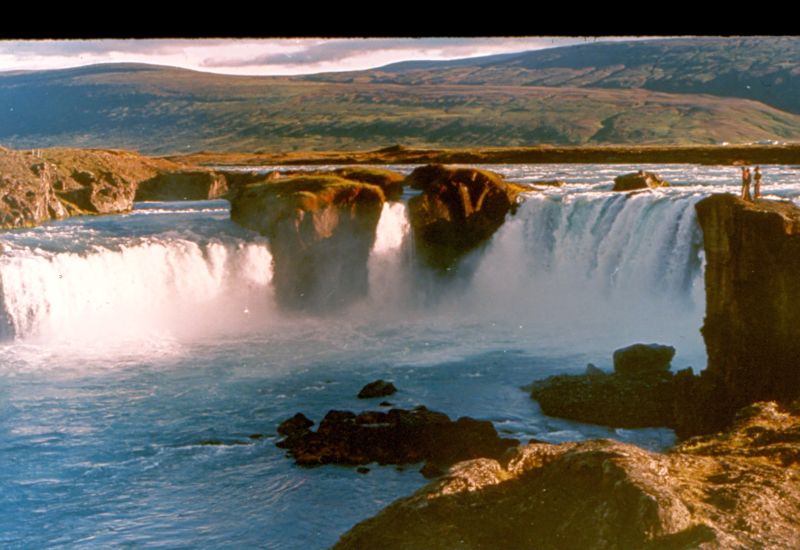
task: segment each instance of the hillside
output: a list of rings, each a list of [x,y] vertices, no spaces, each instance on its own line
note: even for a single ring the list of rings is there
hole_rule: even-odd
[[[128,64],[100,65],[64,70],[0,73],[0,144],[17,148],[60,146],[129,148],[152,154],[185,153],[207,150],[231,151],[368,150],[400,143],[415,147],[480,147],[521,146],[549,143],[563,145],[604,144],[682,144],[743,143],[765,140],[790,141],[800,140],[799,40],[766,38],[658,41],[584,45],[450,62],[407,62],[372,71],[293,77],[246,77],[209,74],[168,67]],[[743,92],[742,82],[762,82]]]
[[[800,37],[747,37],[743,38],[684,38],[680,39],[595,43],[520,53],[452,61],[402,62],[369,71],[314,75],[305,78],[318,81],[349,81],[406,84],[439,84],[595,87],[604,88],[640,89],[685,94],[707,94],[754,99],[783,110],[800,114]]]

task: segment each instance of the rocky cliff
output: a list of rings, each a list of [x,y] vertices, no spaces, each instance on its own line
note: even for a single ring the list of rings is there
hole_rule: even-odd
[[[229,184],[226,175],[208,169],[190,166],[163,159],[147,157],[131,151],[62,148],[25,151],[15,151],[0,147],[0,228],[5,229],[36,225],[54,219],[83,214],[109,214],[126,212],[132,209],[134,200],[198,200],[223,197],[228,192]]]
[[[278,300],[284,305],[296,308],[333,308],[345,305],[366,294],[368,289],[367,261],[375,238],[375,233],[385,199],[380,187],[330,176],[297,176],[241,186],[231,197],[231,219],[242,226],[259,232],[269,238],[274,264],[273,282]]]
[[[0,148],[0,228],[4,229],[37,225],[48,220],[62,218],[69,214],[57,196],[52,183],[54,171],[52,165],[34,155]]]
[[[789,202],[766,201],[746,202],[732,195],[714,195],[697,203],[698,220],[703,230],[706,262],[705,282],[707,310],[702,331],[708,352],[708,366],[703,375],[705,387],[714,388],[710,399],[714,401],[723,422],[730,419],[734,411],[749,403],[760,400],[788,401],[800,397],[800,263],[800,208]]]
[[[703,549],[752,548],[795,549],[800,536],[800,524],[795,520],[800,510],[800,439],[800,418],[795,410],[782,410],[773,403],[761,403],[744,410],[729,433],[688,441],[670,454],[651,453],[631,445],[605,440],[561,444],[531,443],[498,460],[479,459],[456,464],[447,474],[410,497],[398,500],[376,516],[357,525],[339,540],[336,549],[521,549]]]

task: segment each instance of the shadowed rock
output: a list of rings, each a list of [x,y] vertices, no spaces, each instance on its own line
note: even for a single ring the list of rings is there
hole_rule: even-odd
[[[488,240],[503,223],[507,214],[515,209],[519,193],[528,189],[518,185],[505,182],[500,176],[488,171],[469,168],[452,168],[441,165],[428,165],[415,169],[408,177],[405,183],[416,189],[422,190],[421,194],[411,199],[409,203],[409,215],[419,256],[430,266],[440,270],[448,270],[464,255]]]
[[[639,172],[622,175],[615,177],[614,182],[613,191],[628,191],[669,186],[669,183],[662,179],[661,177],[654,173],[640,170]]]
[[[517,445],[517,440],[499,438],[491,422],[463,417],[454,422],[446,415],[421,406],[411,410],[393,409],[388,412],[370,411],[357,414],[347,411],[330,411],[321,422],[316,433],[303,428],[294,431],[278,443],[279,447],[287,448],[298,464],[308,466],[327,464],[361,465],[376,462],[380,464],[407,464],[425,461],[429,463],[427,471],[436,472],[458,461],[478,457],[500,457],[507,448]]]
[[[797,416],[776,409],[774,404],[764,404],[746,421],[727,433],[690,443],[666,454],[648,452],[632,445],[605,440],[561,444],[531,443],[497,460],[483,458],[455,464],[446,475],[407,498],[400,499],[372,518],[359,523],[338,541],[336,550],[368,548],[395,549],[513,549],[570,550],[580,548],[607,550],[629,549],[668,550],[748,548],[793,549],[800,538],[800,524],[795,520],[800,509],[800,472],[794,464],[786,468],[781,457],[758,451],[767,448],[748,435],[756,425],[767,430],[772,441],[780,439],[797,451]]]
[[[333,176],[299,176],[241,186],[231,197],[231,220],[268,237],[274,264],[273,282],[277,298],[282,305],[294,308],[322,310],[344,306],[366,295],[368,288],[367,262],[375,237],[375,232],[384,201],[383,191],[377,186],[347,180]]]
[[[394,394],[397,390],[393,383],[382,380],[377,380],[364,386],[360,391],[357,397],[361,399],[380,397],[382,397]]]
[[[792,401],[800,396],[800,272],[800,208],[790,202],[766,201],[746,202],[732,195],[714,195],[697,203],[696,208],[704,239],[705,259],[706,316],[702,331],[708,354],[708,365],[694,389],[702,401],[694,405],[699,409],[696,421],[700,423],[695,433],[717,430],[731,421],[736,410],[754,401],[765,400]]]
[[[636,344],[616,350],[613,354],[614,372],[621,375],[632,375],[667,372],[670,368],[671,361],[675,354],[675,347],[656,344]]]
[[[139,184],[135,196],[135,201],[170,201],[215,199],[224,197],[228,191],[228,183],[224,175],[208,170],[183,170],[158,175]]]
[[[587,367],[586,373],[581,375],[556,375],[532,383],[531,396],[538,401],[543,412],[548,415],[589,423],[628,428],[653,427],[672,427],[675,423],[675,376],[669,371],[670,361],[676,351],[670,346],[637,344],[614,351],[614,373],[608,374],[591,365]]]

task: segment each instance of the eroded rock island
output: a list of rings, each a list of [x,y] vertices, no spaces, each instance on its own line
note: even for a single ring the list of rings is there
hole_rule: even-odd
[[[231,220],[268,237],[274,264],[273,279],[277,299],[282,305],[302,309],[313,307],[316,311],[343,306],[367,294],[368,288],[367,260],[375,238],[375,232],[385,198],[382,189],[375,185],[349,180],[333,175],[314,175],[283,178],[240,186],[231,197]]]
[[[504,222],[508,213],[514,211],[519,194],[530,189],[526,187],[504,181],[502,177],[492,172],[470,168],[454,168],[441,165],[428,165],[415,169],[405,181],[413,189],[422,190],[421,194],[409,200],[409,217],[414,233],[418,254],[427,265],[443,271],[453,267],[460,258],[487,241]]]

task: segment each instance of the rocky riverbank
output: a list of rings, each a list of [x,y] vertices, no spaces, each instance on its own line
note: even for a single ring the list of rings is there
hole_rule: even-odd
[[[501,460],[483,458],[457,464],[444,476],[409,497],[398,500],[376,516],[358,524],[340,539],[335,549],[513,549],[703,549],[752,548],[793,549],[800,538],[800,524],[795,520],[800,509],[800,419],[797,408],[783,410],[774,403],[759,403],[742,410],[734,425],[724,433],[688,441],[667,454],[652,453],[627,444],[606,440],[559,444],[531,443],[505,455]]]
[[[117,150],[47,149],[28,151],[16,151],[0,148],[0,228],[7,229],[37,225],[50,220],[59,219],[74,215],[123,213],[132,210],[134,200],[172,200],[216,198],[227,192],[224,176],[202,167],[194,167],[162,159],[147,157],[134,152]]]

